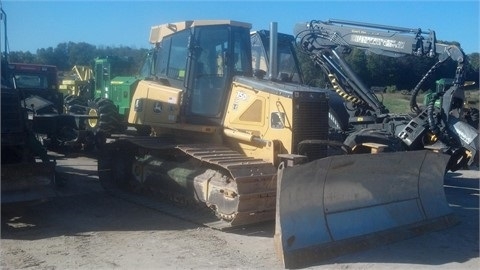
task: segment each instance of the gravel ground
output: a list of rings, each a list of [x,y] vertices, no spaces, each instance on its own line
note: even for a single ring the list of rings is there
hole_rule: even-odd
[[[138,205],[113,197],[104,192],[98,183],[95,160],[84,156],[58,157],[58,169],[67,179],[66,186],[58,190],[58,196],[48,201],[32,205],[17,205],[2,206],[1,235],[1,269],[283,269],[282,265],[275,254],[273,242],[274,226],[271,222],[225,232],[208,228]],[[479,182],[480,174],[477,169],[448,174],[444,184],[447,199],[460,223],[453,227],[396,243],[344,256],[312,266],[307,269],[479,269]]]

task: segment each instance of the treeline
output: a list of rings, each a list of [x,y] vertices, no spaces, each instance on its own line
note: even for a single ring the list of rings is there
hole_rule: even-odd
[[[394,58],[368,53],[354,48],[345,58],[354,71],[363,81],[368,86],[387,87],[389,91],[413,89],[435,63],[437,59],[409,56]],[[10,62],[17,62],[48,64],[57,66],[59,71],[70,71],[74,65],[91,65],[96,57],[113,57],[125,59],[119,63],[124,66],[118,67],[126,73],[120,75],[133,75],[137,74],[149,49],[136,49],[128,47],[99,47],[83,42],[77,43],[69,42],[59,44],[54,48],[38,49],[36,53],[16,51],[9,54]],[[312,61],[305,55],[299,54],[300,61],[306,82],[311,85],[323,87],[328,85],[328,81],[320,68],[314,66]],[[422,90],[435,89],[435,80],[442,78],[453,78],[458,64],[450,59],[434,70],[432,75],[422,85]],[[467,55],[465,67],[466,81],[475,81],[478,88],[479,80],[479,52]]]
[[[381,87],[386,87],[388,91],[393,92],[397,90],[412,90],[423,78],[427,72],[432,72],[422,84],[420,89],[424,91],[430,90],[434,90],[436,86],[435,81],[442,78],[454,78],[458,64],[450,58],[435,69],[430,70],[438,60],[437,58],[430,58],[418,57],[410,55],[394,58],[370,53],[354,48],[349,54],[344,55],[344,59],[354,71],[368,87],[376,86]],[[322,70],[313,66],[313,62],[309,60],[307,56],[299,54],[302,67],[307,84],[322,87],[328,85],[326,76]],[[464,65],[466,81],[474,81],[477,88],[479,84],[479,53],[473,53],[468,55]]]
[[[124,70],[126,74],[120,74],[123,75],[136,75],[138,72],[142,64],[147,53],[148,49],[136,49],[128,47],[99,47],[83,42],[76,43],[72,42],[66,43],[59,43],[55,48],[51,47],[38,49],[35,54],[29,52],[15,51],[9,53],[9,62],[16,62],[55,65],[59,71],[70,71],[75,65],[88,66],[93,66],[94,58],[113,57],[119,59],[123,59],[123,61],[118,61],[118,65],[124,65],[122,66],[117,66],[118,69]]]

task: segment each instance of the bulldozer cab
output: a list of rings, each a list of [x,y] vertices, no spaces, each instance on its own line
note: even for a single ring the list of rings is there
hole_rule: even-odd
[[[284,82],[303,84],[302,75],[300,68],[300,65],[294,51],[294,37],[291,35],[281,33],[277,33],[277,59],[278,78],[274,78]],[[260,73],[268,74],[270,72],[269,67],[269,60],[270,56],[268,51],[270,40],[270,31],[264,30],[251,32],[252,60],[252,64],[255,74],[259,74],[258,71],[264,71]]]
[[[161,123],[165,121],[169,123],[176,122],[181,118],[192,124],[219,125],[222,120],[229,88],[234,75],[252,75],[251,62],[250,38],[249,34],[250,24],[231,21],[188,21],[180,23],[156,26],[152,28],[151,37],[151,42],[155,44],[156,50],[153,76],[155,77],[155,86],[145,81],[140,82],[133,100],[135,105],[131,110],[129,123]],[[149,91],[143,88],[160,87],[172,92],[170,96],[162,98],[158,96],[159,92]],[[171,113],[176,109],[176,114]]]

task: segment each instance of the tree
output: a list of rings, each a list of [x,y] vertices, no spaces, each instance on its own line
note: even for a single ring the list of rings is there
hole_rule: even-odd
[[[480,62],[479,64],[480,58],[480,54],[478,53],[472,53],[467,56],[468,66],[467,64],[466,71],[466,80],[471,81],[475,81],[478,88],[480,76],[479,68]]]
[[[35,63],[36,61],[37,56],[28,51],[26,52],[18,51],[14,51],[16,52],[10,52],[9,55],[9,60],[10,62],[29,63]]]
[[[366,55],[364,51],[359,49],[353,48],[349,54],[345,55],[345,60],[349,65],[354,72],[361,78],[365,78],[369,77],[369,72],[366,66],[367,64],[367,59]]]
[[[96,46],[83,42],[78,43],[70,42],[69,42],[67,48],[68,46],[68,52],[69,64],[71,68],[75,65],[82,65],[86,66],[91,65],[91,64],[97,53],[97,49]]]
[[[479,72],[480,60],[480,55],[477,51],[477,53],[472,53],[468,55],[467,56],[468,61],[474,72]]]
[[[57,65],[57,59],[54,53],[54,49],[51,47],[46,48],[38,49],[36,53],[37,57],[36,62],[40,64],[44,64]]]
[[[69,63],[68,50],[68,44],[66,43],[59,43],[55,49],[54,48],[54,53],[56,60],[56,65],[59,70],[66,70],[71,69],[71,67]]]
[[[304,81],[308,85],[318,87],[326,87],[329,83],[327,78],[326,80],[326,75],[323,70],[319,67],[314,65],[314,63],[309,56],[302,52],[297,50],[297,54],[299,61],[300,68],[302,72]]]

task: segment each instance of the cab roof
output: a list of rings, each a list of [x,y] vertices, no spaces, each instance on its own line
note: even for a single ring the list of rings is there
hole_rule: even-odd
[[[223,25],[237,26],[246,28],[251,29],[251,24],[249,23],[242,22],[230,20],[188,20],[183,22],[160,24],[162,25],[152,26],[151,29],[149,41],[153,44],[160,42],[164,37],[179,31],[185,30],[185,29],[197,26]]]

